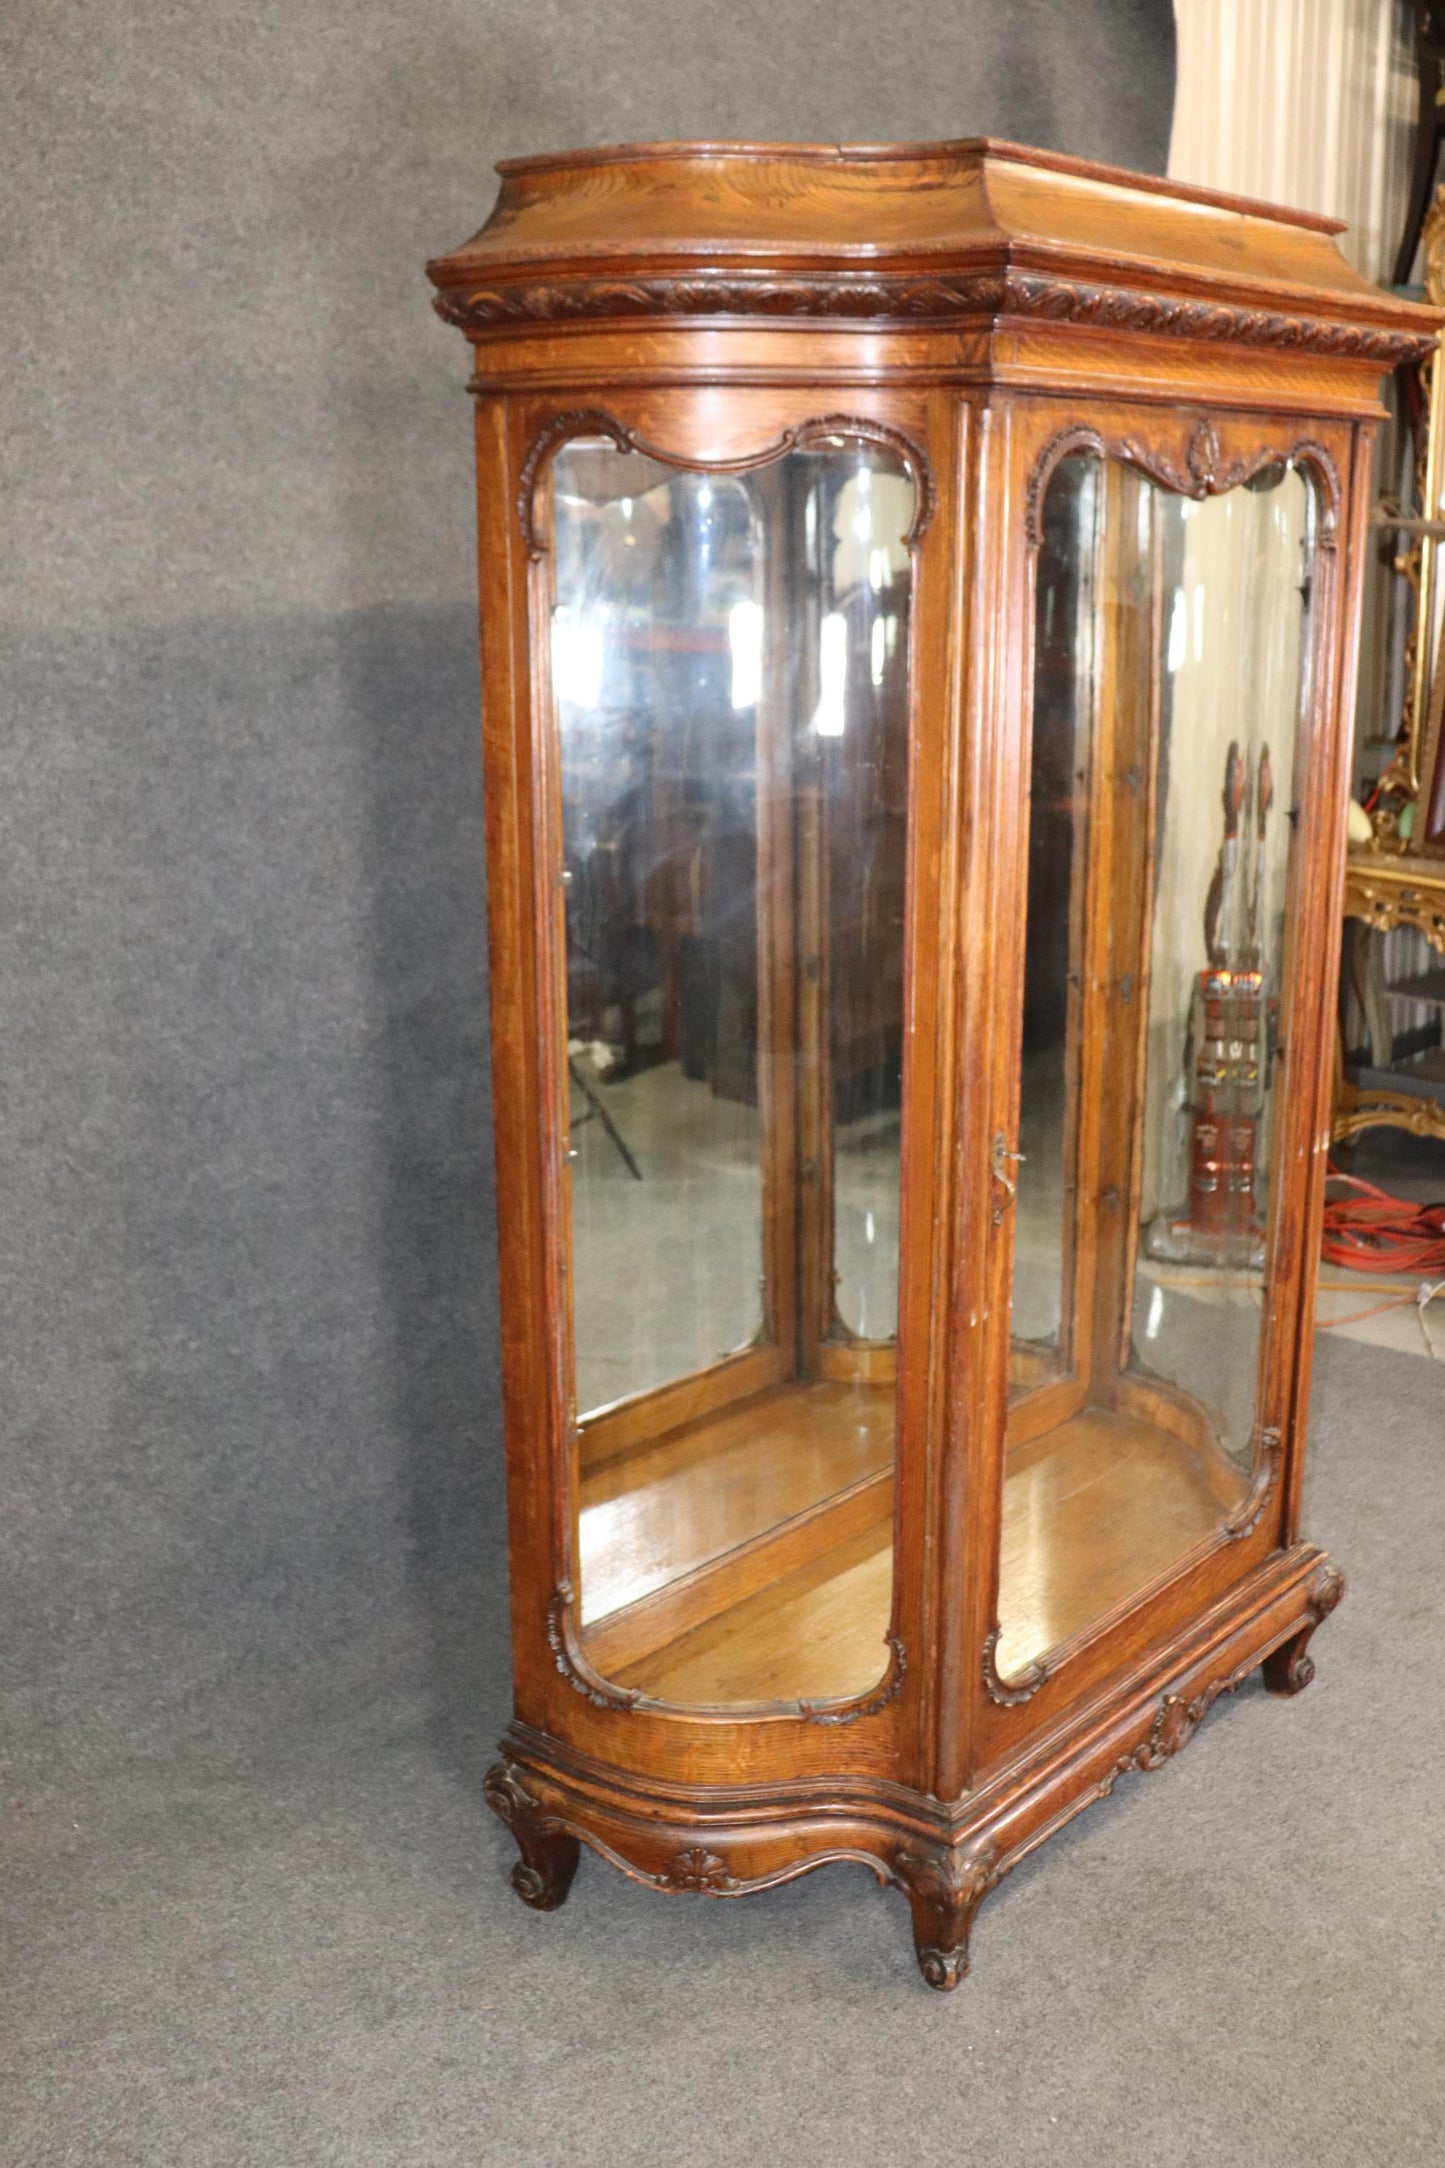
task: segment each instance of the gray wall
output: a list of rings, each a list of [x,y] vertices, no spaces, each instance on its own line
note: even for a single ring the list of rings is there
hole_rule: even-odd
[[[0,29],[0,99],[7,174],[0,488],[2,1016],[0,1617],[11,1781],[34,1782],[94,1758],[305,1750],[321,1728],[373,1743],[417,1719],[469,1771],[506,1712],[469,445],[463,342],[430,315],[422,261],[473,231],[490,205],[495,157],[568,143],[695,134],[864,140],[993,132],[1161,171],[1173,96],[1173,27],[1167,0],[976,0],[826,8],[796,0],[601,0],[598,5],[290,0],[239,10],[169,0],[11,0]]]

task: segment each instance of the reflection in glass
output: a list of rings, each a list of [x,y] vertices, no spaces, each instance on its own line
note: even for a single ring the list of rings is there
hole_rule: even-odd
[[[1035,651],[1028,842],[1028,892],[1013,1293],[1011,1378],[1015,1393],[1041,1382],[1067,1354],[1065,1280],[1071,1269],[1071,1217],[1077,1091],[1070,1092],[1069,1047],[1077,1043],[1088,813],[1089,693],[1093,673],[1095,530],[1100,496],[1098,461],[1076,457],[1061,462],[1045,499],[1036,586]]]
[[[1158,875],[1150,954],[1149,1056],[1144,1121],[1143,1242],[1135,1293],[1134,1366],[1170,1381],[1206,1405],[1222,1451],[1246,1466],[1251,1458],[1270,1179],[1270,1112],[1277,1094],[1285,896],[1305,621],[1311,494],[1301,474],[1291,471],[1201,504],[1173,500],[1168,552],[1173,572],[1157,809]]]
[[[890,449],[836,438],[736,476],[688,471],[585,438],[564,444],[552,465],[554,592],[550,669],[557,734],[565,927],[572,1337],[581,1488],[578,1536],[584,1649],[609,1678],[671,1701],[718,1703],[842,1697],[868,1690],[882,1674],[889,1611],[902,1056],[911,480]]]
[[[756,734],[761,675],[761,533],[746,489],[735,479],[679,475],[633,454],[569,443],[556,459],[556,603],[552,628],[553,685],[559,725],[566,902],[573,1276],[577,1408],[585,1412],[703,1368],[761,1332],[761,1191],[756,1068]]]
[[[1279,1030],[1295,745],[1308,663],[1314,493],[1299,471],[1281,466],[1202,504],[1169,495],[1126,466],[1085,455],[1061,462],[1046,491],[1037,574],[1029,900],[1017,1209],[1012,1409],[1005,1475],[998,1670],[1013,1678],[1132,1598],[1244,1508],[1257,1462],[1256,1410],[1274,1116],[1285,1098]]]

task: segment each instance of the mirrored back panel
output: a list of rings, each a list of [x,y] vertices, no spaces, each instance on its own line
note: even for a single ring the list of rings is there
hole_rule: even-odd
[[[564,888],[571,1354],[579,1446],[578,1553],[583,1648],[611,1681],[686,1706],[840,1699],[875,1688],[889,1659],[902,1083],[913,474],[881,437],[828,437],[744,472],[685,470],[598,438],[566,441],[552,460],[551,688],[560,789],[559,876]]]
[[[1037,558],[1026,946],[1008,1452],[1006,1456],[997,1669],[1006,1680],[1032,1676],[1053,1650],[1133,1599],[1223,1526],[1246,1523],[1270,1465],[1257,1414],[1275,1122],[1288,1088],[1280,1031],[1296,746],[1308,691],[1316,489],[1306,473],[1281,463],[1204,502],[1173,495],[1130,466],[1088,452],[1063,459],[1047,483]]]

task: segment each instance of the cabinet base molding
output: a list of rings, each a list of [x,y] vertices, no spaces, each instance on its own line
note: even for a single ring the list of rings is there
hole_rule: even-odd
[[[855,1860],[909,1901],[919,1968],[930,1987],[947,1992],[967,1976],[971,1925],[981,1903],[1010,1870],[1126,1774],[1156,1770],[1191,1740],[1213,1704],[1260,1668],[1270,1691],[1293,1696],[1315,1675],[1306,1644],[1343,1595],[1344,1577],[1317,1548],[1302,1544],[1275,1555],[1184,1635],[1039,1735],[1028,1730],[1028,1711],[1020,1708],[1020,1750],[955,1803],[867,1772],[768,1785],[706,1787],[637,1779],[518,1721],[509,1728],[483,1789],[487,1803],[514,1834],[521,1856],[511,1875],[517,1894],[536,1910],[555,1910],[568,1894],[582,1842],[638,1882],[663,1892],[735,1897],[764,1891],[831,1861]]]

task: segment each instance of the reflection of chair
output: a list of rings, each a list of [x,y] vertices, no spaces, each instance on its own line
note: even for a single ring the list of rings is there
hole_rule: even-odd
[[[601,1098],[584,1077],[574,1056],[568,1053],[568,1074],[586,1100],[589,1111],[572,1119],[570,1126],[574,1129],[593,1117],[599,1120],[605,1132],[612,1141],[634,1179],[640,1182],[644,1179],[635,1159]]]

